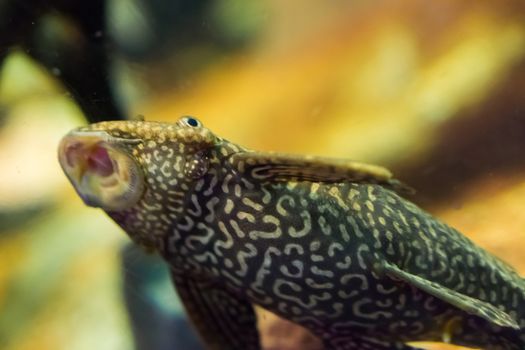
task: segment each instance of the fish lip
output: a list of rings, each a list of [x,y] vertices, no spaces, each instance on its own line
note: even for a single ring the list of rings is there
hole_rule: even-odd
[[[81,190],[82,182],[87,170],[86,159],[77,159],[71,163],[68,157],[68,148],[76,143],[80,144],[81,148],[98,143],[105,143],[109,144],[117,139],[105,131],[79,130],[72,130],[61,139],[58,149],[58,161],[66,176],[69,179],[78,195],[87,206],[94,207],[101,207],[100,200],[94,196]]]
[[[83,145],[98,143],[103,143],[117,145],[121,145],[125,144],[134,145],[144,142],[139,139],[127,139],[113,136],[106,131],[102,130],[89,130],[75,129],[66,134],[61,140],[59,144],[58,159],[62,168],[68,177],[72,176],[76,182],[80,182],[85,169],[82,169],[79,173],[71,174],[69,170],[74,169],[74,165],[70,164],[67,158],[66,151],[67,147],[75,142],[77,142]],[[84,165],[80,166],[83,168]]]
[[[95,197],[90,194],[83,193],[77,190],[76,190],[79,196],[82,200],[86,206],[97,208],[101,208],[102,206],[99,200]]]
[[[101,130],[92,130],[74,129],[76,130],[72,130],[67,134],[66,134],[64,138],[66,138],[70,136],[78,136],[82,137],[89,136],[98,137],[105,141],[110,140],[111,136],[108,132]]]
[[[102,130],[87,130],[77,129],[71,131],[63,137],[63,141],[69,137],[81,137],[79,138],[88,137],[92,137],[100,139],[101,142],[135,145],[144,142],[140,139],[130,139],[113,136],[106,131]]]
[[[135,164],[131,152],[132,147],[126,146],[144,142],[141,140],[116,137],[104,130],[92,130],[79,128],[71,131],[62,138],[58,146],[58,160],[62,169],[83,202],[87,206],[111,211],[127,209],[139,200],[143,192],[143,184],[139,183],[143,180],[142,170],[139,164]],[[108,155],[115,169],[120,168],[115,165],[118,159],[124,160],[130,169],[129,171],[136,175],[129,178],[123,176],[118,170],[114,170],[110,176],[103,176],[93,170],[88,164],[90,155],[96,147],[102,147],[112,151],[114,155]],[[133,182],[130,190],[125,188]]]

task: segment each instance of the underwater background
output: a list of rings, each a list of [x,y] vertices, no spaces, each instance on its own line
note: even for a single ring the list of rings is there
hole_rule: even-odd
[[[0,6],[0,167],[0,349],[98,349],[201,349],[186,321],[161,261],[132,246],[122,231],[99,210],[85,207],[63,174],[56,159],[57,142],[72,128],[90,121],[145,115],[146,120],[175,121],[182,115],[194,115],[218,135],[250,148],[348,158],[389,167],[399,178],[417,190],[412,200],[525,274],[525,3],[520,0],[449,0],[435,1],[413,0],[336,1],[302,0],[245,2],[240,0],[128,0],[95,1],[85,8],[59,0],[1,1]],[[320,344],[303,330],[260,309],[260,325],[265,349],[320,349]],[[427,349],[460,349],[433,344]]]

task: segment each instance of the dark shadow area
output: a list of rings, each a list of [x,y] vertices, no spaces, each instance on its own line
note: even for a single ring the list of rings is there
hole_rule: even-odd
[[[145,23],[137,22],[138,29],[149,33],[143,41],[134,37],[136,33],[120,34],[118,38],[112,37],[111,23],[117,20],[109,10],[110,0],[96,0],[81,2],[62,0],[35,0],[25,1],[7,0],[0,2],[0,66],[13,48],[21,50],[43,66],[63,84],[90,122],[125,119],[127,106],[123,106],[114,93],[114,87],[118,82],[113,81],[111,62],[117,57],[154,67],[162,56],[177,63],[177,72],[167,72],[163,68],[158,75],[171,82],[201,68],[229,50],[241,47],[249,42],[249,37],[238,38],[221,31],[210,12],[214,2],[209,0],[190,1],[186,0],[164,0],[124,2],[131,11],[140,11]],[[194,47],[200,47],[199,55],[191,54]]]
[[[19,48],[34,59],[60,80],[69,91],[72,97],[78,104],[90,122],[108,119],[123,119],[125,114],[113,96],[109,72],[110,44],[106,29],[106,5],[104,0],[96,0],[84,2],[72,2],[61,0],[48,1],[36,0],[22,2],[10,0],[1,2],[0,10],[0,65],[7,56],[12,48]]]
[[[172,302],[170,307],[166,304],[166,300],[179,300],[172,285],[167,264],[157,255],[147,253],[139,246],[132,244],[127,244],[121,252],[122,262],[123,285],[122,289],[135,343],[135,350],[171,350],[175,349],[196,350],[203,350],[194,330],[187,320],[184,312],[180,308],[174,308]]]
[[[445,201],[453,195],[461,192],[472,181],[497,174],[512,174],[525,171],[525,99],[523,93],[525,89],[525,62],[521,62],[494,91],[491,96],[480,104],[468,110],[464,116],[453,118],[440,129],[435,131],[439,140],[425,158],[413,163],[399,166],[395,171],[398,177],[417,190],[413,199],[422,205]]]

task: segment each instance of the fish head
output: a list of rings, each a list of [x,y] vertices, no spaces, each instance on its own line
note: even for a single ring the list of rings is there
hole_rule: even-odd
[[[185,195],[207,171],[209,166],[208,151],[215,147],[220,139],[193,117],[183,117],[175,123],[166,123],[142,121],[107,121],[81,127],[73,130],[63,137],[59,145],[58,156],[60,164],[69,180],[86,205],[103,209],[132,236],[144,236],[164,232],[169,229],[169,225],[159,226],[160,222],[168,222],[181,213]]]

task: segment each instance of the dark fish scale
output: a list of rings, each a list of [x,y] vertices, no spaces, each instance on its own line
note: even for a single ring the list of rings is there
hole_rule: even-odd
[[[107,143],[118,143],[121,151],[132,155],[144,173],[144,191],[138,200],[119,210],[107,212],[137,243],[156,249],[172,267],[175,284],[196,326],[212,349],[259,349],[259,343],[252,304],[257,304],[283,317],[306,327],[323,339],[327,349],[414,349],[403,343],[409,341],[447,341],[455,344],[493,349],[524,349],[525,339],[521,329],[525,322],[525,283],[510,267],[475,245],[470,240],[393,191],[407,189],[384,168],[347,161],[251,152],[215,136],[202,126],[194,127],[186,123],[169,124],[138,122],[99,123],[79,130],[75,135],[98,130],[108,132]],[[138,140],[138,144],[115,141],[117,131],[119,138]]]

